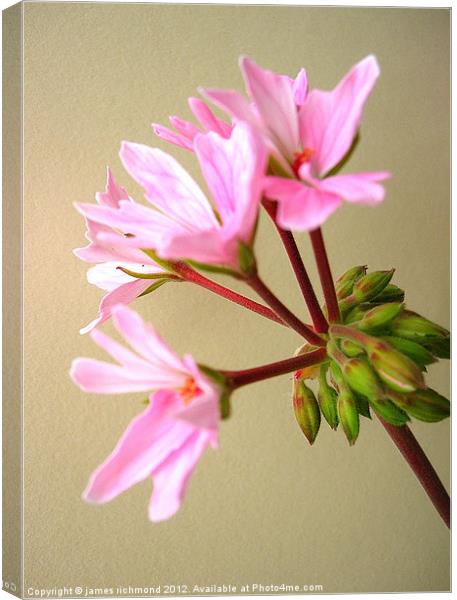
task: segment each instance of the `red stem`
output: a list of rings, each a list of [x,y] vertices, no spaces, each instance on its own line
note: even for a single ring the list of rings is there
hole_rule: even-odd
[[[317,299],[313,288],[292,232],[284,229],[280,227],[276,220],[277,212],[277,202],[265,199],[262,204],[275,225],[290,261],[310,314],[315,330],[319,333],[326,333],[328,329],[328,324]]]
[[[338,322],[340,319],[340,313],[334,284],[326,250],[322,234],[321,227],[310,232],[311,241],[317,265],[328,313],[329,321],[332,322]]]
[[[279,316],[269,308],[229,289],[207,278],[199,273],[189,266],[184,263],[175,263],[173,266],[175,272],[181,276],[186,281],[194,283],[226,299],[252,311],[262,316],[282,325],[287,326]]]
[[[326,352],[325,348],[321,348],[312,352],[276,362],[240,371],[227,371],[223,374],[228,378],[230,386],[235,389],[245,385],[291,372],[312,365],[322,362],[326,357]]]
[[[326,342],[309,326],[305,324],[296,317],[273,293],[263,282],[257,274],[253,274],[246,278],[245,280],[259,295],[281,319],[308,341],[311,344],[315,346],[325,346]]]
[[[389,424],[378,415],[380,421],[403,456],[408,463],[438,512],[447,526],[450,527],[450,499],[448,494],[432,465],[410,429],[405,425],[400,427]]]

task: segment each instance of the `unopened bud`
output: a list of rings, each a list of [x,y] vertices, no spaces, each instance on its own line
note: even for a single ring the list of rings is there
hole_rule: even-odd
[[[368,303],[364,303],[351,308],[346,314],[344,320],[344,324],[349,324],[357,322],[361,320],[367,311],[371,310],[373,306]],[[340,308],[341,310],[341,305]]]
[[[328,365],[322,365],[320,369],[319,381],[318,400],[321,411],[330,427],[333,429],[337,429],[338,425],[337,405],[337,392],[328,384],[326,376],[328,367]]]
[[[318,404],[314,394],[311,389],[307,387],[303,379],[299,378],[294,378],[294,385],[293,402],[295,417],[302,431],[309,442],[312,445],[317,435],[320,425],[320,412]]]
[[[390,281],[394,273],[394,269],[387,271],[376,271],[369,273],[361,278],[354,284],[353,295],[357,302],[364,302],[374,298],[383,291]]]
[[[420,367],[423,369],[426,365],[437,362],[432,353],[416,342],[402,338],[391,336],[384,336],[383,338],[397,350],[411,359]]]
[[[424,389],[426,386],[421,370],[411,359],[395,349],[388,343],[375,337],[365,344],[366,350],[370,363],[376,371],[381,380],[389,387],[395,391],[407,393],[419,389]]]
[[[374,410],[385,420],[391,424],[397,426],[401,426],[407,423],[409,420],[408,414],[401,409],[392,402],[386,397],[385,398],[371,399],[370,402]]]
[[[340,342],[340,347],[346,356],[350,357],[354,357],[359,356],[364,353],[364,349],[358,344],[348,339],[342,339]]]
[[[440,339],[445,339],[449,337],[449,331],[416,313],[409,311],[404,311],[390,323],[389,328],[393,335],[422,343]]]
[[[354,445],[359,433],[359,429],[360,425],[359,420],[359,415],[355,398],[352,392],[347,387],[346,389],[341,390],[337,399],[337,410],[339,421],[340,421],[347,439],[350,445]]]
[[[391,400],[399,407],[408,413],[413,417],[419,420],[427,422],[438,422],[450,416],[450,404],[449,400],[430,388],[424,390],[419,390],[410,394],[390,393],[388,395]]]
[[[403,305],[399,303],[385,303],[377,306],[365,312],[362,318],[357,325],[358,329],[365,331],[375,331],[383,328],[391,321],[400,314],[403,308]]]
[[[359,394],[368,398],[370,401],[374,398],[378,398],[383,397],[383,389],[381,383],[373,370],[364,358],[355,357],[348,359],[342,367],[342,372],[345,380],[354,391]]]
[[[355,266],[348,270],[342,275],[338,278],[335,284],[335,288],[338,299],[342,299],[350,295],[353,289],[354,283],[364,275],[365,275],[367,268],[366,266]]]
[[[405,297],[405,291],[393,284],[388,284],[380,294],[373,298],[372,303],[376,303],[397,302],[403,302]]]
[[[356,395],[356,401],[358,412],[363,416],[369,419],[371,419],[371,415],[370,410],[369,403],[365,397],[358,395]]]
[[[450,336],[444,338],[431,341],[424,342],[423,346],[435,356],[439,358],[448,359],[450,358]]]

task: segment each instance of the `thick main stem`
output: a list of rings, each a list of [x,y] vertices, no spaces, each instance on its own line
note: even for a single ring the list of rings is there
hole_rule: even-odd
[[[320,279],[325,300],[329,319],[330,322],[338,322],[340,319],[340,312],[334,284],[329,262],[322,234],[321,227],[310,232],[310,237],[318,269]]]
[[[275,225],[288,256],[310,314],[315,330],[319,333],[326,333],[328,329],[328,324],[320,306],[307,272],[292,232],[284,229],[277,224],[277,202],[265,199],[262,204]]]
[[[305,324],[292,313],[273,293],[264,283],[260,278],[256,272],[245,279],[252,289],[258,293],[259,295],[281,319],[310,343],[315,346],[324,346],[326,342],[310,327]]]
[[[232,389],[235,389],[245,385],[266,379],[292,372],[305,367],[320,363],[326,358],[326,351],[324,347],[309,353],[269,364],[240,371],[229,371],[223,373],[227,378]]]
[[[184,263],[174,263],[174,270],[186,281],[194,283],[228,300],[237,304],[273,321],[285,326],[288,326],[279,316],[268,307],[256,302],[205,277]]]
[[[432,465],[410,429],[405,425],[400,427],[389,424],[378,415],[379,419],[400,452],[408,463],[438,512],[447,526],[450,527],[450,499],[448,494]]]

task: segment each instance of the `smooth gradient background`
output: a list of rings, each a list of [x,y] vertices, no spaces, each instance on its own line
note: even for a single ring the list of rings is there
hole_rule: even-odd
[[[265,67],[294,76],[301,66],[306,66],[312,86],[330,88],[359,60],[371,52],[378,57],[383,73],[366,108],[359,147],[350,163],[350,170],[391,170],[385,203],[378,208],[347,206],[330,219],[323,230],[335,275],[360,262],[373,269],[397,267],[394,282],[407,289],[407,305],[448,327],[449,309],[449,10],[235,6],[24,3],[25,145],[25,589],[70,586],[94,587],[233,584],[321,584],[326,592],[367,592],[449,590],[449,533],[412,474],[377,421],[363,420],[358,443],[350,449],[341,430],[334,434],[324,423],[314,446],[310,448],[293,419],[289,376],[247,387],[234,396],[232,418],[221,426],[220,450],[206,453],[191,481],[184,506],[174,519],[154,526],[146,518],[151,482],[144,482],[103,508],[87,505],[79,498],[91,471],[106,457],[133,416],[142,410],[142,395],[100,396],[81,393],[67,377],[71,360],[77,356],[104,357],[87,336],[77,331],[95,316],[101,293],[85,281],[86,265],[72,256],[72,248],[85,245],[83,220],[73,208],[73,201],[92,201],[96,191],[104,189],[106,164],[139,202],[143,195],[123,171],[117,153],[123,139],[167,148],[199,177],[194,156],[157,140],[150,129],[150,122],[165,123],[170,113],[190,117],[185,100],[200,86],[243,88],[237,58],[245,52]],[[199,361],[223,368],[244,368],[290,356],[301,341],[294,333],[187,285],[168,285],[133,306],[152,322],[179,353],[191,352]],[[268,219],[262,215],[256,247],[262,276],[303,319],[308,318],[288,263]],[[412,427],[445,484],[449,486],[449,422],[431,425],[414,422]],[[429,383],[445,394],[449,393],[447,363],[430,368]],[[307,265],[318,285],[306,234],[297,236]]]

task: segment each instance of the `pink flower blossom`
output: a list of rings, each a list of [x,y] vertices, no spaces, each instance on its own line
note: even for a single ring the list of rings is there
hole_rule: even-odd
[[[189,150],[194,150],[193,140],[199,133],[212,131],[225,138],[229,137],[232,129],[232,125],[216,117],[211,110],[201,99],[190,97],[188,101],[190,109],[201,125],[202,129],[198,127],[193,123],[176,116],[170,116],[169,119],[174,131],[159,124],[153,123],[152,127],[157,136],[173,144]]]
[[[217,211],[213,207],[197,184],[172,156],[158,149],[139,144],[123,142],[120,154],[122,162],[129,173],[145,190],[145,197],[153,205],[152,209],[129,200],[120,200],[118,207],[97,205],[78,204],[78,208],[89,220],[129,235],[125,236],[106,231],[97,234],[97,240],[116,247],[153,249],[160,258],[168,260],[184,260],[188,259],[239,270],[239,244],[251,245],[260,203],[266,163],[266,152],[259,138],[249,125],[240,123],[233,130],[230,137],[226,139],[213,132],[197,135],[194,140],[194,148]]]
[[[118,306],[113,313],[114,325],[131,347],[131,351],[97,329],[91,332],[91,338],[120,364],[113,364],[87,358],[79,358],[73,361],[70,373],[74,382],[84,391],[98,393],[122,393],[154,390],[147,409],[133,420],[108,458],[92,475],[83,496],[87,501],[99,504],[108,502],[135,484],[152,476],[154,486],[149,508],[149,517],[153,522],[168,519],[179,510],[190,477],[204,451],[210,445],[217,448],[218,438],[220,389],[203,375],[191,356],[178,357],[158,335],[150,325],[143,322],[139,315],[126,307]]]
[[[134,300],[151,286],[153,280],[135,278],[122,271],[119,267],[145,274],[158,274],[166,272],[141,250],[109,242],[104,242],[100,234],[107,233],[116,238],[122,238],[122,235],[111,228],[90,219],[86,217],[86,237],[90,242],[86,247],[75,249],[74,254],[84,261],[98,264],[87,271],[87,278],[89,282],[108,292],[102,299],[99,308],[99,316],[85,327],[80,330],[81,333],[86,333],[107,320],[111,317],[113,307],[119,304],[128,304]],[[98,205],[116,209],[121,201],[132,202],[124,188],[117,184],[110,169],[107,169],[106,191],[95,194]]]
[[[384,189],[379,183],[391,175],[386,172],[375,172],[328,176],[332,169],[337,166],[349,151],[359,128],[364,106],[379,74],[379,68],[375,57],[369,56],[353,67],[332,91],[313,90],[308,93],[307,73],[302,69],[295,80],[262,68],[246,57],[241,58],[241,67],[251,103],[235,90],[204,89],[203,93],[216,104],[231,114],[234,119],[247,122],[261,133],[270,153],[290,177],[268,177],[265,194],[279,202],[278,223],[285,228],[310,230],[319,227],[345,200],[356,203],[377,204],[384,199]]]

